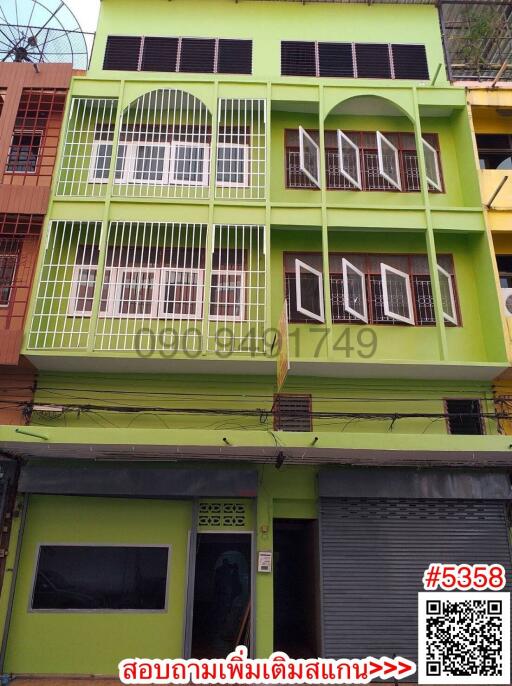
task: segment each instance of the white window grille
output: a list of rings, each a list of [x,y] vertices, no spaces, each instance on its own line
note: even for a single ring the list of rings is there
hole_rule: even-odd
[[[260,200],[265,198],[267,156],[266,155],[266,101],[259,99],[220,99],[218,107],[218,131],[216,185],[216,197],[228,199]]]
[[[100,197],[105,195],[112,157],[112,145],[117,109],[117,99],[109,98],[72,98],[70,107],[63,147],[56,192],[57,196]]]
[[[337,130],[338,151],[339,159],[339,171],[350,183],[358,189],[362,191],[362,183],[360,159],[360,151],[358,146],[341,130]]]
[[[379,130],[376,133],[377,140],[379,173],[383,177],[398,190],[402,190],[402,186],[398,150]]]
[[[187,92],[173,89],[161,89],[146,93],[128,106],[123,113],[117,155],[117,168],[118,176],[112,194],[119,197],[184,198],[208,198],[209,192],[211,129],[211,114],[199,99]]]
[[[200,352],[202,348],[202,327],[193,321],[203,318],[204,276],[206,264],[206,226],[194,224],[113,222],[110,226],[100,313],[97,326],[96,347],[100,350],[139,351],[162,351],[169,355],[179,351]]]
[[[83,349],[87,347],[90,323],[90,314],[94,295],[101,222],[89,222],[53,221],[49,228],[40,276],[36,287],[35,308],[30,325],[28,340],[28,349]]]
[[[410,275],[389,265],[381,263],[381,273],[383,296],[384,314],[392,319],[413,325],[415,324],[413,302]]]
[[[438,264],[437,266],[439,277],[443,314],[445,320],[456,325],[458,324],[457,310],[452,275],[446,270]]]
[[[299,313],[307,317],[320,322],[325,322],[323,280],[322,272],[301,260],[295,259],[295,266],[296,308]]]
[[[423,148],[426,168],[426,174],[427,180],[432,187],[441,192],[443,191],[438,153],[436,149],[422,137]]]
[[[366,278],[363,272],[345,258],[342,259],[343,293],[344,307],[347,312],[366,323],[368,323],[368,307],[366,289]]]
[[[299,127],[299,162],[300,170],[316,187],[320,188],[320,150],[318,145],[308,133],[301,127]]]
[[[211,274],[210,297],[207,331],[207,350],[227,356],[232,353],[264,353],[265,318],[267,303],[265,237],[265,227],[250,225],[214,225],[213,250],[211,257]]]

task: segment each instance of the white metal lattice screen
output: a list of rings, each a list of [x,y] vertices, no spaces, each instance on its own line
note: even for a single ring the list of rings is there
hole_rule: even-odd
[[[199,99],[185,91],[170,89],[160,89],[144,94],[127,107],[123,113],[116,159],[116,168],[113,195],[123,197],[174,198],[209,198],[209,190],[211,147],[211,116],[209,111]]]
[[[266,101],[259,99],[220,99],[218,114],[218,133],[216,183],[216,197],[226,199],[260,200],[265,198],[266,174]]]
[[[142,353],[161,351],[170,356],[177,352],[200,352],[202,348],[206,244],[207,226],[198,224],[114,222],[110,225],[100,308],[95,341],[96,349],[106,351],[138,351]]]
[[[35,308],[30,325],[28,345],[29,349],[83,349],[87,347],[97,270],[98,248],[101,230],[101,222],[82,222],[54,221],[50,226],[47,239],[43,263],[36,291]]]
[[[72,98],[61,159],[57,191],[57,196],[101,197],[105,196],[112,158],[113,139],[117,109],[117,100],[110,98]]]
[[[211,273],[210,296],[207,330],[207,350],[227,357],[233,353],[249,353],[258,354],[264,352],[265,316],[267,303],[265,237],[265,227],[253,225],[214,225],[213,248],[211,259]]]

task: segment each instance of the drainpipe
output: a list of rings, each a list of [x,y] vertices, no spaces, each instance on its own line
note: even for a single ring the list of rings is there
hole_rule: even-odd
[[[2,686],[8,684],[11,678],[9,675],[2,674],[4,667],[5,658],[14,602],[14,597],[16,588],[23,537],[26,521],[28,506],[28,494],[24,494],[23,500],[20,523],[14,562],[12,572],[12,578],[4,626],[0,651],[0,677]]]

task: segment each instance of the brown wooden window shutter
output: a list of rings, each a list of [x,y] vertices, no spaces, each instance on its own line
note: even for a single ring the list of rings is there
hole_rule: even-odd
[[[394,44],[392,49],[395,77],[397,79],[404,79],[429,80],[429,72],[425,45],[402,45]]]
[[[252,74],[252,40],[219,39],[217,72],[223,74]]]
[[[139,67],[139,61],[142,39],[141,37],[133,36],[108,36],[103,67],[104,70],[116,70],[137,71]]]
[[[177,71],[177,62],[179,39],[170,37],[146,37],[144,43],[141,67],[141,71],[150,71],[173,72]]]

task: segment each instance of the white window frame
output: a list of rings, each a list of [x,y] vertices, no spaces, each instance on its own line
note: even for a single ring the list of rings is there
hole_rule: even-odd
[[[210,314],[209,319],[212,321],[245,321],[246,317],[246,277],[245,270],[229,269],[216,269],[211,272],[211,276],[234,275],[242,277],[239,289],[241,296],[240,301],[233,304],[235,308],[238,304],[240,307],[240,315],[214,315]],[[232,304],[232,303],[216,303],[217,307],[223,306],[226,307]],[[210,292],[213,288],[213,278],[210,287]],[[210,293],[210,311],[211,309],[211,291]]]
[[[360,149],[344,132],[339,129],[337,131],[338,152],[339,158],[339,165],[340,173],[354,186],[359,190],[362,190],[362,180],[360,158]],[[356,166],[357,178],[353,178],[347,170],[345,170],[343,160],[343,154],[344,144],[346,144],[355,151],[356,159]]]
[[[170,149],[168,185],[189,186],[198,186],[203,187],[208,186],[209,182],[210,145],[207,143],[201,143],[181,141],[174,141],[169,144]],[[176,179],[175,174],[175,168],[177,159],[176,150],[184,147],[191,148],[202,148],[205,152],[203,160],[203,167],[202,172],[197,181],[185,181],[180,179]]]
[[[443,308],[443,315],[445,320],[458,326],[458,321],[456,303],[454,290],[453,283],[453,279],[451,274],[438,264],[437,265],[438,273],[442,276],[446,277],[448,284],[449,289],[450,301],[452,308],[453,316],[449,315]]]
[[[110,271],[110,281],[107,298],[107,306],[105,311],[102,316],[118,319],[158,319],[158,308],[160,289],[160,268],[130,267],[107,267]],[[123,287],[122,278],[125,273],[135,274],[146,273],[152,273],[154,276],[153,287],[153,296],[151,300],[151,309],[149,314],[129,314],[120,312],[121,300],[121,292]]]
[[[342,262],[343,284],[344,288],[343,292],[344,300],[344,309],[358,319],[368,324],[368,305],[366,287],[366,277],[364,273],[349,261],[343,257]],[[363,297],[363,313],[359,312],[350,305],[348,286],[348,273],[349,269],[357,275],[361,281]]]
[[[130,155],[125,157],[125,164],[121,178],[124,180],[117,183],[122,183],[127,176],[129,182],[138,185],[152,186],[169,185],[170,178],[170,144],[166,142],[155,142],[135,141],[128,144],[120,143],[127,146],[127,152],[130,151]],[[137,172],[136,166],[138,149],[140,147],[149,147],[164,148],[165,152],[163,161],[164,165],[162,176],[162,180],[150,179],[136,179],[134,174],[139,173],[143,174],[146,172]]]
[[[233,182],[219,181],[218,158],[218,154],[217,157],[216,184],[219,187],[247,187],[251,184],[249,183],[250,167],[250,146],[245,144],[227,143],[218,143],[218,149],[225,148],[238,148],[244,150],[243,163],[243,173],[244,181],[241,183]]]
[[[158,311],[159,319],[174,320],[198,320],[202,319],[203,315],[204,287],[204,269],[200,268],[184,268],[164,267],[160,269],[160,289],[158,301]],[[169,313],[164,312],[165,296],[166,287],[169,285],[166,281],[166,275],[172,273],[192,273],[197,274],[197,284],[177,284],[183,286],[195,286],[197,291],[197,296],[195,302],[195,311],[188,315]]]
[[[91,317],[91,310],[79,310],[77,307],[77,301],[82,298],[78,298],[78,288],[81,283],[79,279],[81,270],[87,270],[96,272],[95,279],[95,283],[97,278],[97,265],[76,264],[73,269],[71,289],[68,303],[67,316],[74,316]]]
[[[380,131],[376,131],[377,146],[378,152],[378,166],[380,175],[388,181],[392,185],[399,190],[402,191],[402,187],[400,169],[398,150]],[[387,173],[384,168],[383,151],[383,142],[392,149],[393,154],[397,171],[397,176],[398,182],[390,176]]]
[[[426,177],[428,182],[438,191],[442,192],[442,185],[440,168],[439,157],[438,151],[427,141],[422,137],[422,141],[424,152],[425,161]],[[428,174],[428,167],[426,163],[426,157],[427,153],[432,153],[433,155],[434,162],[437,180],[432,179]]]
[[[318,188],[321,189],[320,178],[320,148],[309,134],[308,134],[301,125],[299,128],[299,163],[300,171],[305,174],[308,179]],[[313,146],[316,152],[316,158],[318,177],[316,179],[305,166],[305,148],[304,144],[305,138]]]
[[[392,319],[406,323],[415,326],[414,311],[411,282],[409,274],[381,262],[380,266],[381,270],[382,290],[383,294],[384,314]],[[406,286],[407,301],[410,317],[406,317],[397,313],[391,311],[389,302],[387,285],[388,287],[387,275],[390,272],[403,278]]]
[[[112,141],[94,140],[92,147],[91,154],[91,161],[89,170],[88,181],[90,183],[100,184],[104,184],[108,183],[108,178],[100,178],[96,176],[96,162],[98,158],[98,150],[100,145],[110,145],[111,149],[110,163],[109,170],[114,156],[114,146]]]
[[[303,261],[296,258],[295,261],[295,277],[296,299],[296,307],[297,311],[307,317],[323,323],[325,322],[325,307],[324,300],[323,273]],[[319,306],[320,314],[314,313],[303,307],[302,302],[301,282],[300,278],[301,274],[301,270],[307,271],[316,276],[318,280],[319,290]]]

